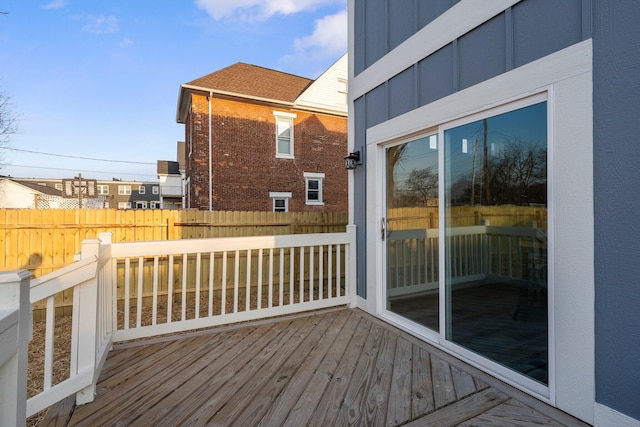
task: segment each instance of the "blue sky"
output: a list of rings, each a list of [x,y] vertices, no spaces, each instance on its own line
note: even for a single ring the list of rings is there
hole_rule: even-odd
[[[9,13],[0,15],[0,91],[12,98],[12,112],[19,116],[19,133],[13,136],[8,150],[0,148],[0,174],[16,177],[69,178],[81,173],[83,177],[94,179],[156,180],[156,160],[176,160],[176,141],[184,139],[184,126],[174,122],[179,85],[238,62],[245,62],[314,79],[347,51],[346,0],[213,0],[161,1],[15,0],[0,2],[0,10]],[[108,162],[89,159],[116,160]]]

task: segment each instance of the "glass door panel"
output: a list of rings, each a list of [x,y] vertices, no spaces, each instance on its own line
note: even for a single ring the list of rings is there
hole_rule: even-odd
[[[386,150],[387,180],[386,218],[383,225],[385,231],[387,269],[386,286],[386,309],[436,331],[439,329],[438,214],[438,168],[437,135],[430,135],[403,144],[391,147]]]
[[[444,131],[444,166],[445,276],[446,339],[544,384],[548,384],[547,211],[547,103],[543,102],[459,126]]]

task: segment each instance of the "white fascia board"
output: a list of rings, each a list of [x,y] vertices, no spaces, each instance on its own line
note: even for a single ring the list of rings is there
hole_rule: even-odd
[[[349,91],[352,95],[352,99],[356,99],[428,56],[517,3],[522,0],[493,0],[489,1],[467,0],[462,0],[362,72],[356,76],[352,77],[349,82]]]

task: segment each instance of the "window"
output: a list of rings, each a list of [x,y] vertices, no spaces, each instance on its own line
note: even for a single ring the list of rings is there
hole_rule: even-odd
[[[60,183],[56,183],[55,185],[55,189],[58,190],[62,191],[63,189],[63,185]]]
[[[306,183],[306,205],[323,205],[323,180],[326,174],[322,173],[306,173],[305,171],[304,175]]]
[[[273,212],[289,212],[288,202],[292,195],[292,192],[270,192],[269,195],[272,200]]]
[[[157,205],[155,201],[151,201],[149,207],[151,209],[156,209],[157,207]]]
[[[293,131],[295,114],[280,112],[274,112],[276,127],[276,157],[285,158],[294,158],[294,129]]]
[[[137,202],[136,203],[136,209],[146,209],[147,207],[147,202],[145,201],[139,201]]]
[[[337,100],[338,104],[345,105],[347,104],[348,100],[348,87],[347,80],[338,78],[337,88],[338,96]]]
[[[131,195],[131,185],[118,185],[118,195]]]
[[[97,185],[98,195],[108,195],[109,193],[109,186],[104,184],[99,184]]]
[[[145,186],[143,185],[141,185],[138,190],[138,194],[145,194],[146,192]]]
[[[102,207],[106,208],[110,208],[110,205],[108,201],[105,201],[104,204],[104,206]]]
[[[118,209],[130,209],[131,207],[131,202],[118,202]]]
[[[154,195],[158,195],[159,193],[159,187],[157,186],[153,186],[152,189],[152,194]]]

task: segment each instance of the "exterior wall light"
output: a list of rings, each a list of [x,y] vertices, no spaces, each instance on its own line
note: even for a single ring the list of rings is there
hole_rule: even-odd
[[[345,157],[344,156],[345,165],[345,169],[348,170],[352,170],[356,169],[356,167],[360,162],[360,151],[354,151],[356,152],[349,153],[349,155]]]

